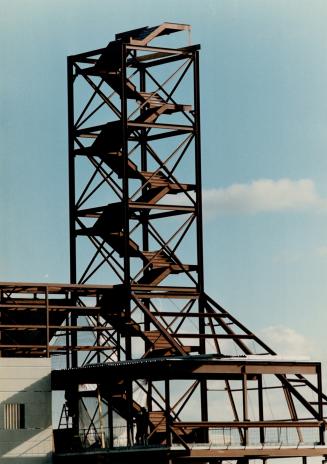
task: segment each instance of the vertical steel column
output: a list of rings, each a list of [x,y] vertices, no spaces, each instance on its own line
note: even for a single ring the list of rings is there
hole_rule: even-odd
[[[149,251],[149,214],[148,210],[141,211],[142,229],[142,241],[143,251]],[[141,171],[147,171],[147,160],[146,133],[146,129],[143,128],[140,130],[141,134],[140,140],[141,156]],[[144,67],[140,67],[140,92],[146,92],[146,76]],[[149,321],[148,317],[145,317],[145,330],[149,330]],[[143,302],[147,308],[149,306],[149,299],[145,299]],[[143,193],[148,187],[143,187],[142,192]],[[144,111],[144,108],[141,108],[141,115]],[[147,262],[143,261],[143,266],[145,266]]]
[[[243,417],[243,421],[248,421],[248,394],[247,379],[247,375],[244,367],[242,381],[242,397]],[[245,446],[247,445],[248,437],[248,430],[245,426],[244,431],[244,440],[243,445]]]
[[[75,230],[76,211],[75,198],[75,167],[74,144],[74,128],[75,124],[74,117],[74,66],[72,57],[68,57],[67,62],[67,70],[68,76],[67,80],[68,84],[68,144],[69,154],[68,164],[69,172],[69,213],[70,235],[70,280],[72,284],[76,283],[77,277],[76,235]],[[77,367],[78,363],[77,351],[73,348],[77,346],[77,331],[75,330],[70,333],[70,344],[72,348],[71,353],[71,367]],[[72,326],[77,325],[77,316],[72,312],[70,318],[70,323]]]
[[[149,247],[149,243],[148,220],[148,216],[149,216],[147,211],[142,211],[142,231],[143,251],[148,251]],[[142,128],[140,132],[141,132],[141,171],[147,171],[147,159],[146,136],[146,129]],[[145,71],[143,67],[141,67],[139,73],[140,71],[140,92],[146,92],[146,78]],[[144,112],[144,108],[141,108],[141,113]]]
[[[96,342],[97,346],[100,346],[101,341],[101,337],[103,334],[102,330],[101,333],[97,329],[96,336]],[[97,363],[100,363],[101,361],[101,352],[99,351],[97,351],[96,354]],[[96,318],[96,325],[98,329],[100,325],[100,318],[99,314],[97,314],[95,320]]]
[[[123,174],[123,222],[124,244],[124,280],[125,316],[128,320],[130,317],[131,288],[130,275],[129,237],[129,189],[128,166],[128,113],[126,87],[127,72],[126,67],[126,61],[127,55],[126,44],[122,43],[121,54],[121,109],[122,139]],[[132,355],[131,338],[130,334],[126,334],[125,341],[126,359],[131,359]]]
[[[142,220],[142,241],[143,251],[149,251],[149,227],[148,223],[149,219],[149,214],[148,210],[144,210],[141,214]],[[147,158],[146,135],[146,130],[142,128],[141,131],[141,171],[147,171]],[[140,75],[140,92],[146,92],[146,75],[145,70],[143,66],[141,66],[139,71]],[[148,383],[147,396],[147,405],[148,411],[152,411],[152,383],[150,379]],[[150,321],[148,316],[144,315],[144,330],[149,332],[150,328]],[[143,300],[143,303],[149,310],[150,306],[150,302],[148,298]],[[150,342],[145,342],[145,352],[149,349],[151,345]],[[144,108],[141,108],[141,114],[144,110]],[[143,266],[145,266],[147,262],[143,262]]]
[[[198,304],[199,304],[199,313],[204,313],[204,282],[203,259],[203,229],[202,206],[202,183],[201,160],[200,103],[200,88],[199,65],[199,52],[195,51],[193,54],[193,68],[194,90],[194,118],[195,156],[196,205],[196,217],[197,231],[196,236],[197,244],[197,257],[198,281],[197,285],[200,296]],[[201,380],[200,384],[201,408],[201,421],[208,421],[208,408],[207,385],[206,380]],[[205,333],[205,321],[202,316],[199,320],[199,331],[200,335]],[[204,337],[200,339],[200,354],[205,354],[206,350],[206,341]],[[203,437],[207,441],[208,437]]]
[[[317,364],[317,380],[318,400],[318,408],[319,420],[322,421],[324,420],[323,415],[323,410],[322,385],[321,368],[321,364]],[[325,444],[324,434],[325,430],[325,426],[326,425],[322,424],[319,429],[319,442],[320,446]]]
[[[67,80],[68,102],[68,153],[69,159],[68,158],[69,179],[69,215],[70,237],[70,279],[71,283],[76,283],[76,245],[75,222],[76,217],[75,198],[75,170],[74,147],[74,64],[72,57],[67,57]]]
[[[169,379],[165,379],[165,408],[166,428],[166,443],[168,447],[170,447],[172,443],[171,439],[170,420],[170,384]]]
[[[78,352],[76,348],[77,346],[77,339],[78,333],[77,335],[77,330],[73,328],[71,331],[70,330],[71,336],[71,367],[78,367]],[[76,311],[72,311],[70,314],[70,324],[72,327],[76,327],[77,326],[78,318]],[[72,297],[72,303],[75,307],[77,303],[77,297],[76,297],[73,292]]]
[[[200,95],[199,60],[199,52],[195,51],[193,54],[194,72],[194,112],[195,116],[194,125],[195,147],[195,163],[196,197],[196,212],[197,234],[197,256],[198,278],[198,291],[202,294],[204,290],[203,252],[203,229],[202,206],[202,183],[201,160],[201,149],[200,116]],[[203,334],[205,329],[203,321],[201,326],[199,327]],[[203,306],[199,309],[203,312]],[[205,347],[203,346],[203,352],[205,352]]]
[[[122,43],[121,48],[121,122],[123,169],[123,222],[124,244],[124,300],[125,316],[127,320],[130,318],[131,291],[130,272],[129,239],[129,189],[128,166],[128,112],[126,88],[127,73],[126,66],[126,61],[127,55],[126,44]],[[128,380],[126,387],[127,411],[127,442],[128,446],[132,446],[133,442],[133,392],[132,381]],[[126,359],[132,359],[131,335],[127,333],[125,336],[125,353]]]
[[[259,417],[259,421],[264,421],[264,412],[263,393],[263,389],[262,374],[258,375],[258,399]],[[260,443],[264,445],[265,437],[265,433],[264,429],[260,426]]]

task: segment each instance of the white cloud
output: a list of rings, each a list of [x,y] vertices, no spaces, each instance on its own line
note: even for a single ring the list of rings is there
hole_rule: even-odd
[[[271,348],[279,355],[287,358],[300,359],[309,359],[310,361],[319,362],[322,364],[322,372],[323,390],[326,395],[327,393],[327,379],[326,375],[327,371],[327,361],[326,352],[323,344],[321,344],[319,340],[314,339],[302,334],[291,328],[281,325],[277,326],[270,326],[263,329],[258,332],[258,336]]]
[[[316,190],[314,182],[310,179],[293,180],[285,178],[280,180],[263,179],[255,180],[248,184],[233,184],[225,188],[216,188],[208,189],[203,191],[203,205],[205,214],[211,217],[221,214],[232,213],[250,213],[252,214],[264,212],[295,211],[313,210],[318,211],[327,210],[327,200],[320,197]]]
[[[279,355],[288,357],[301,358],[310,357],[315,355],[317,356],[316,348],[313,341],[309,338],[291,328],[284,326],[270,326],[261,330],[260,336],[263,340],[269,346]]]
[[[327,257],[327,246],[321,246],[316,249],[316,254],[321,257]]]

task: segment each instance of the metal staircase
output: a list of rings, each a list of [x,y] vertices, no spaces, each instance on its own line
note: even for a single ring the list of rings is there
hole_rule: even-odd
[[[320,366],[316,363],[281,362],[271,348],[204,292],[201,178],[199,51],[198,45],[170,48],[153,45],[152,41],[174,32],[191,30],[187,25],[165,23],[159,26],[141,28],[119,34],[103,49],[68,57],[70,221],[71,276],[73,284],[85,285],[101,281],[105,287],[97,293],[97,327],[103,337],[97,336],[98,356],[92,358],[69,353],[70,370],[54,373],[54,389],[89,382],[96,383],[108,410],[108,445],[97,458],[102,462],[152,462],[161,449],[159,462],[248,462],[252,459],[282,458],[319,455],[317,450],[298,448],[304,444],[303,431],[315,430],[315,441],[323,448],[325,426],[323,408],[327,398],[322,392]],[[146,403],[149,413],[149,443],[155,448],[132,451],[134,420],[141,407],[132,390],[142,379],[146,380]],[[299,443],[286,448],[269,448],[269,429],[294,431]],[[113,439],[114,412],[126,423],[126,450],[116,449]],[[277,419],[269,417],[265,401],[267,391],[278,394],[278,404],[285,405],[286,415]],[[78,84],[81,80],[90,91],[89,99],[77,110],[73,105],[78,99]],[[216,433],[219,444],[225,434],[233,432],[235,441],[223,447],[211,447],[212,436]],[[217,408],[210,407],[214,392],[223,397]],[[77,338],[72,334],[70,340],[73,353]],[[249,407],[250,396],[256,408],[254,415]],[[77,456],[80,464],[88,459],[82,453]],[[185,420],[186,415],[197,416],[192,422]],[[60,456],[59,462],[68,462],[68,456]],[[78,327],[80,316],[70,321]],[[315,401],[302,392],[306,388]],[[307,379],[304,374],[316,377],[314,381]],[[78,421],[73,424],[78,433]]]

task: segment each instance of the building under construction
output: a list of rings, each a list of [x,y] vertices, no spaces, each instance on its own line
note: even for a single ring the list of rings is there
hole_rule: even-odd
[[[322,392],[321,363],[283,359],[246,327],[210,297],[204,289],[203,240],[202,229],[199,46],[190,44],[190,25],[165,23],[155,27],[146,27],[117,34],[107,47],[68,57],[69,182],[71,283],[67,284],[21,283],[1,283],[0,318],[0,408],[0,461],[5,464],[84,463],[111,463],[232,463],[269,462],[276,458],[305,463],[313,456],[326,456],[324,407],[327,403],[327,396]]]

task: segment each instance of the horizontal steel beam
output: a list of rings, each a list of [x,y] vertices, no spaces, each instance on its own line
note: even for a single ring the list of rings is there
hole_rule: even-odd
[[[288,421],[235,421],[205,422],[202,421],[174,422],[171,427],[178,429],[191,428],[191,429],[198,428],[234,428],[236,429],[243,428],[299,428],[297,427],[306,428],[315,428],[323,426],[326,427],[326,421],[296,421],[292,420]]]

